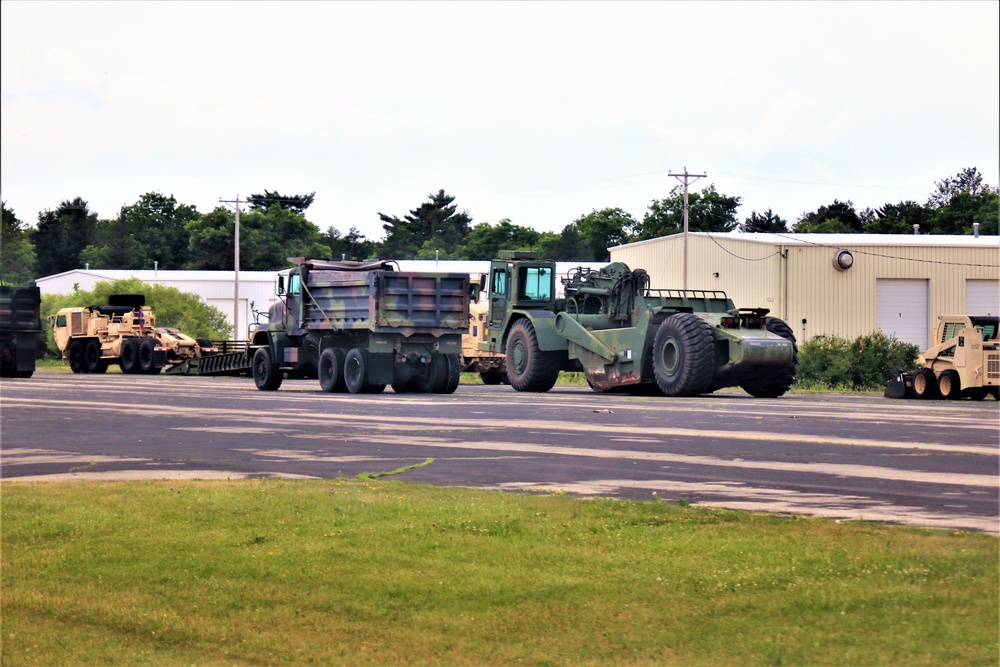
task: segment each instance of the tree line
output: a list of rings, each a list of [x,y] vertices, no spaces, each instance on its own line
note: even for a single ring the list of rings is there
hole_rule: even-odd
[[[492,259],[500,249],[533,250],[543,257],[558,260],[607,261],[609,247],[683,232],[684,189],[677,185],[666,198],[653,200],[640,221],[621,208],[594,209],[566,225],[560,232],[541,232],[503,219],[495,223],[477,222],[442,189],[401,217],[378,212],[386,236],[380,241],[368,240],[353,226],[345,233],[332,226],[323,231],[306,217],[316,194],[290,195],[267,191],[248,197],[249,210],[240,214],[240,267],[244,270],[274,270],[286,267],[289,256],[359,259]],[[0,283],[12,285],[29,284],[36,278],[79,268],[134,269],[138,268],[232,270],[234,263],[235,210],[220,205],[204,214],[170,196],[152,192],[121,208],[117,217],[101,220],[82,197],[64,201],[58,207],[40,212],[34,228],[25,223],[3,202],[0,241]],[[921,234],[971,234],[976,222],[982,235],[998,235],[999,189],[985,183],[978,169],[972,166],[938,182],[925,203],[906,201],[858,211],[852,202],[838,200],[801,215],[791,224],[768,209],[739,220],[736,213],[743,198],[718,192],[714,184],[688,194],[690,232],[759,232],[912,234],[917,224]]]

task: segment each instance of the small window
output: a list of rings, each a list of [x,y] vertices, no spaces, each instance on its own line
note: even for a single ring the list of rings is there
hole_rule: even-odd
[[[289,294],[296,295],[300,294],[301,286],[301,278],[299,274],[291,274],[289,281]]]
[[[65,314],[62,315],[58,315],[56,319],[56,327],[67,327],[67,322]]]
[[[521,270],[520,290],[519,299],[543,302],[549,302],[552,298],[552,273],[550,269],[543,267],[523,267]]]
[[[493,273],[492,284],[491,291],[496,294],[507,294],[507,271],[503,268],[494,268]]]

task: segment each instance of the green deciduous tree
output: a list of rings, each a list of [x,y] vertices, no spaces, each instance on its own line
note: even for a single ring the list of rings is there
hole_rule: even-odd
[[[82,267],[80,255],[84,248],[91,244],[98,218],[97,214],[89,210],[88,202],[79,197],[69,200],[65,200],[54,210],[46,210],[39,213],[37,227],[31,235],[37,259],[37,271],[40,276],[47,276]]]
[[[798,233],[859,233],[864,231],[864,226],[861,218],[855,210],[853,201],[842,202],[835,199],[833,203],[827,206],[821,206],[816,211],[803,213],[794,225],[793,230]]]
[[[331,226],[321,236],[321,242],[329,251],[328,257],[333,259],[362,260],[375,258],[377,244],[365,238],[356,227],[352,226],[347,234],[343,235],[335,228]]]
[[[590,213],[577,218],[574,222],[586,249],[586,254],[576,258],[581,259],[601,261],[610,261],[609,248],[629,243],[637,227],[637,222],[631,214],[620,208],[605,208],[600,210],[595,209]]]
[[[36,262],[35,251],[29,237],[29,232],[25,223],[18,219],[13,211],[6,206],[6,202],[2,202],[2,226],[0,226],[0,284],[11,286],[26,286],[32,284],[35,278],[35,266]]]
[[[540,237],[536,249],[539,257],[559,261],[569,261],[582,259],[586,256],[588,249],[576,225],[571,223],[563,228],[560,233],[543,233]]]
[[[265,211],[251,211],[240,214],[240,270],[276,270],[289,266],[288,258],[299,256],[328,258],[330,250],[324,243],[318,228],[298,213],[275,204]],[[217,206],[213,211],[190,222],[187,227],[190,234],[190,268],[213,270],[233,270],[234,260],[235,211]]]
[[[478,223],[469,232],[459,252],[462,259],[475,260],[490,260],[496,258],[500,250],[525,250],[532,249],[539,241],[540,233],[530,228],[514,225],[510,220],[505,218],[495,225],[485,222]]]
[[[724,195],[716,190],[715,185],[712,184],[700,191],[689,191],[688,200],[689,204],[688,227],[689,231],[707,232],[729,232],[737,225],[737,211],[742,197]],[[675,234],[683,232],[684,195],[682,186],[675,186],[666,199],[652,201],[643,219],[639,225],[633,240],[642,240]]]
[[[189,232],[186,225],[200,216],[195,207],[178,203],[172,195],[168,197],[152,191],[141,196],[137,203],[122,207],[117,218],[110,220],[99,220],[93,236],[93,243],[81,252],[81,261],[96,267],[125,269],[134,268],[151,268],[155,264],[164,269],[180,269],[187,266],[189,249]]]
[[[429,201],[414,209],[401,219],[395,216],[389,216],[382,213],[378,213],[386,233],[386,237],[382,243],[381,253],[383,258],[404,259],[417,257],[423,249],[432,253],[436,250],[447,255],[458,251],[470,230],[472,219],[466,210],[460,213],[453,204],[455,197],[447,195],[443,189],[436,193],[428,196]]]

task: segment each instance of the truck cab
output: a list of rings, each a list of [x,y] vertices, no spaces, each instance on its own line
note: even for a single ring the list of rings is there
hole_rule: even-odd
[[[556,311],[556,263],[548,260],[538,260],[534,253],[522,251],[500,251],[498,259],[492,260],[488,278],[488,296],[489,308],[488,331],[485,342],[480,344],[480,350],[500,353],[504,352],[504,335],[513,319],[524,316],[526,311],[533,311],[532,316]]]

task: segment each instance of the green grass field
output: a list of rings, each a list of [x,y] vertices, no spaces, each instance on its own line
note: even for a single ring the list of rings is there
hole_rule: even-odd
[[[998,539],[992,536],[753,514],[662,503],[502,493],[415,485],[370,477],[350,480],[280,481],[57,483],[3,483],[0,487],[0,544],[2,548],[2,665],[18,665],[806,665],[995,666],[998,662]]]

